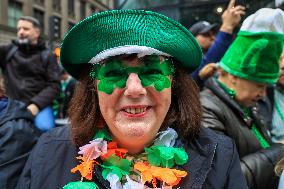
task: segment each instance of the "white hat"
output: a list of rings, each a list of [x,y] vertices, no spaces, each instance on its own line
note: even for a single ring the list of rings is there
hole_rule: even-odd
[[[284,33],[284,13],[281,9],[277,8],[278,9],[267,8],[263,8],[256,11],[256,12],[245,19],[240,29],[242,31],[246,31],[255,33],[256,32],[271,32]]]

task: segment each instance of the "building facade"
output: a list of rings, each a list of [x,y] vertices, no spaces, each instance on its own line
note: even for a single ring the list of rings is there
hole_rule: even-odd
[[[221,23],[221,16],[227,5],[229,0],[0,0],[0,45],[9,43],[12,39],[16,38],[16,26],[18,18],[23,15],[27,15],[36,17],[41,22],[42,26],[43,36],[50,41],[55,41],[55,44],[59,44],[67,31],[78,22],[91,14],[110,9],[144,9],[159,12],[181,22],[185,27],[189,28],[194,23],[200,20],[206,20],[212,22]],[[284,0],[238,0],[236,1],[245,3],[246,7],[246,17],[262,7],[275,7],[275,5],[283,3]],[[49,23],[53,19],[53,24]]]
[[[114,0],[1,0],[0,7],[0,44],[5,44],[9,43],[12,39],[16,38],[16,25],[18,20],[20,16],[32,16],[38,19],[42,26],[42,34],[45,39],[54,38],[55,43],[60,43],[66,32],[73,26],[78,22],[91,14],[106,10],[113,9],[114,5]]]
[[[122,9],[144,9],[156,11],[166,15],[182,23],[185,27],[189,28],[193,24],[198,21],[202,20],[206,20],[212,23],[214,22],[219,23],[221,22],[221,16],[223,12],[226,8],[228,4],[229,0],[154,0],[156,1],[150,0],[118,0],[118,6]],[[279,1],[279,3],[284,0],[235,0],[239,3],[245,4],[246,8],[246,14],[244,18],[249,15],[253,13],[257,10],[264,7],[275,7],[275,1]]]

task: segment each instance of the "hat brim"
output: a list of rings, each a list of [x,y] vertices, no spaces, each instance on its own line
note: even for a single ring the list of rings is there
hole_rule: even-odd
[[[219,26],[219,25],[215,23],[213,24],[212,24],[208,26],[207,26],[198,33],[200,34],[204,34],[209,32],[210,31],[217,31],[217,30]]]
[[[85,66],[82,64],[87,64],[95,56],[109,49],[124,46],[143,46],[152,48],[170,55],[180,62],[185,69],[190,72],[194,71],[200,64],[202,56],[201,48],[193,36],[187,29],[177,22],[165,16],[154,12],[141,10],[112,10],[93,15],[85,19],[72,28],[66,35],[62,43],[60,59],[64,67],[74,78],[78,79]]]

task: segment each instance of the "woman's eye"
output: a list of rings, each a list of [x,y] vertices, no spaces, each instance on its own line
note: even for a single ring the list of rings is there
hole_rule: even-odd
[[[118,70],[110,70],[112,71],[108,71],[105,73],[105,77],[119,77],[123,76],[123,72]]]
[[[157,69],[149,69],[151,70],[147,70],[142,73],[144,75],[158,75],[158,74],[162,75],[163,74],[161,70]]]

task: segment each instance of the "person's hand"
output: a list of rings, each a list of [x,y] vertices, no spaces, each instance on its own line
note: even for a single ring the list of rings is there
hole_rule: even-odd
[[[217,69],[216,63],[210,63],[208,64],[202,68],[199,72],[199,77],[203,80],[208,78],[212,76],[213,76]]]
[[[284,144],[284,140],[283,140],[278,143]]]
[[[39,109],[35,104],[31,104],[26,108],[33,114],[31,115],[36,116],[38,114],[39,110]]]
[[[226,10],[223,12],[222,17],[222,24],[219,30],[227,33],[231,33],[232,35],[234,28],[238,25],[239,25],[241,18],[241,16],[245,15],[245,7],[240,5],[235,6],[235,0],[230,0],[229,4]]]

